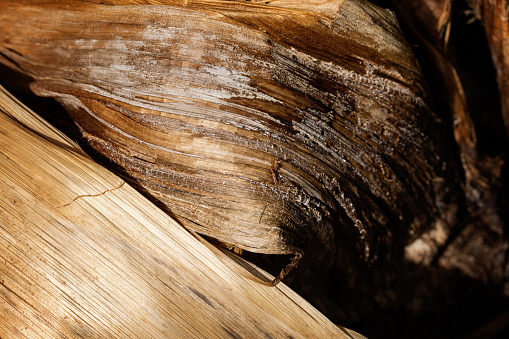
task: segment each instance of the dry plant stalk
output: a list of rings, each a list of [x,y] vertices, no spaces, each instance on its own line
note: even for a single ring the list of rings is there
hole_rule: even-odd
[[[337,327],[282,283],[277,288],[269,287],[244,279],[224,263],[232,261],[221,252],[211,255],[209,250],[167,215],[119,178],[85,156],[79,148],[0,88],[0,338],[150,338],[275,337],[365,338],[352,331]]]
[[[362,1],[298,1],[286,0],[259,2],[204,0],[176,1],[1,1],[0,19],[0,63],[9,76],[5,80],[28,87],[37,95],[55,97],[73,117],[92,147],[112,161],[128,178],[186,227],[251,252],[300,255],[310,253],[317,262],[334,254],[338,246],[356,244],[359,255],[367,261],[375,260],[381,247],[387,252],[399,239],[411,239],[437,223],[446,234],[455,212],[452,167],[440,133],[439,122],[426,105],[421,73],[392,13]]]

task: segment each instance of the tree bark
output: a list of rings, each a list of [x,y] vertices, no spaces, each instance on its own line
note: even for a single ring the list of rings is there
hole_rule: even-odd
[[[254,269],[240,259],[234,260],[217,249],[207,247],[118,177],[93,161],[75,144],[17,101],[0,86],[0,338],[116,338],[263,337],[312,337],[365,338],[355,332],[337,327],[286,286],[270,287],[242,277],[254,274],[245,269]]]
[[[450,55],[451,9],[449,1],[393,2],[406,30],[418,43],[419,63],[392,13],[364,1],[319,1],[298,2],[286,0],[262,2],[226,1],[40,1],[36,3],[3,0],[0,15],[0,62],[4,81],[46,97],[55,97],[72,117],[88,144],[116,171],[187,228],[237,248],[253,253],[304,256],[294,287],[334,320],[362,326],[371,323],[374,332],[403,314],[413,321],[433,312],[447,314],[453,307],[469,304],[461,299],[470,288],[491,301],[508,293],[508,241],[501,212],[504,201],[500,191],[504,161],[502,153],[487,154],[479,146],[477,117],[473,116],[462,72]],[[414,335],[423,328],[397,327],[398,335]],[[440,327],[445,337],[459,328],[453,323]],[[394,308],[396,315],[389,319],[378,312]],[[430,69],[426,82],[418,63]],[[247,253],[254,261],[265,258]]]

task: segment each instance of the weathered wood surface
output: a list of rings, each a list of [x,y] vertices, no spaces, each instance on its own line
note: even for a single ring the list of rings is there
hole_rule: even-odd
[[[509,238],[507,234],[507,141],[498,103],[509,96],[496,97],[496,76],[504,80],[503,56],[506,50],[504,1],[457,1],[442,0],[374,1],[397,12],[428,79],[426,84],[392,14],[363,1],[139,1],[0,1],[0,76],[5,82],[31,89],[39,95],[57,97],[77,121],[87,141],[123,168],[115,169],[169,209],[188,226],[217,228],[233,242],[244,225],[259,231],[241,235],[257,246],[272,244],[283,253],[286,243],[306,253],[292,286],[336,322],[350,324],[374,337],[450,338],[469,333],[496,318],[505,318],[509,293]],[[477,50],[463,50],[458,44],[458,31],[476,25],[462,24],[455,15],[468,2],[483,21],[492,50],[501,57],[494,57],[496,74],[479,77],[491,62],[475,61]],[[319,243],[314,253],[305,247],[314,240]],[[267,195],[250,194],[261,187],[271,192]],[[338,186],[326,176],[314,174],[323,172],[336,177]],[[198,191],[185,191],[198,181]],[[234,218],[247,218],[241,228]],[[318,216],[326,221],[319,227],[315,222]],[[272,225],[273,235],[264,232]],[[330,216],[322,213],[321,202]]]
[[[212,251],[118,177],[97,164],[84,154],[79,147],[24,107],[0,87],[0,338],[155,338],[226,337],[364,338],[354,332],[337,327],[286,286],[268,287],[244,278],[237,273],[245,270],[220,250]]]
[[[453,8],[453,4],[446,0],[415,1],[391,1],[400,14],[403,20],[427,57],[426,62],[432,64],[429,81],[440,89],[434,92],[439,98],[447,102],[448,109],[439,113],[447,119],[452,119],[455,140],[459,150],[464,174],[462,180],[465,193],[465,204],[471,219],[457,229],[458,242],[450,247],[448,257],[455,256],[447,265],[457,265],[471,276],[480,276],[484,279],[503,280],[502,265],[493,261],[507,245],[500,242],[504,237],[504,214],[501,210],[507,195],[499,190],[503,180],[503,169],[506,159],[507,135],[504,131],[502,125],[506,115],[507,99],[507,83],[509,79],[509,65],[508,50],[509,42],[507,14],[507,1],[466,1],[475,12],[471,12],[466,5],[461,9]],[[474,13],[480,19],[485,30],[487,44],[494,62],[495,71],[491,80],[489,59],[481,59],[482,53],[466,55],[459,39],[470,39],[459,35],[462,27],[471,24],[475,21]],[[487,248],[474,254],[470,252],[476,245],[465,245],[480,242],[492,243]],[[497,82],[501,95],[486,92],[496,92],[496,87],[490,85]],[[468,16],[470,12],[470,22],[460,22],[462,16]],[[472,41],[479,48],[483,47],[478,42]],[[500,104],[486,101],[501,100]],[[490,235],[485,234],[484,229],[489,229]],[[479,60],[473,64],[469,59]],[[482,71],[489,74],[481,77]],[[489,19],[482,17],[483,12]],[[476,35],[471,40],[479,39]],[[472,232],[472,227],[478,231]],[[470,258],[475,256],[474,262]]]
[[[362,257],[367,263],[391,254],[394,244],[408,243],[426,231],[437,228],[447,234],[455,218],[455,165],[444,146],[439,122],[426,104],[420,70],[392,13],[362,1],[183,1],[52,1],[35,3],[3,0],[0,15],[0,63],[19,74],[6,80],[22,82],[38,95],[55,97],[71,114],[92,146],[114,162],[141,189],[164,205],[167,211],[188,228],[249,251],[274,254],[306,253],[315,266],[330,265],[336,256]],[[423,251],[412,251],[419,261]]]
[[[487,0],[468,0],[469,4],[474,11],[477,18],[481,20],[486,32],[487,41],[489,45],[493,61],[496,71],[496,76],[501,99],[502,112],[507,133],[509,135],[509,0],[497,0],[493,1]]]

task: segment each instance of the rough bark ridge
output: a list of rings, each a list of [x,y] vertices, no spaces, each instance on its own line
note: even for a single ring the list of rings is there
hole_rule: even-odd
[[[313,2],[296,9],[293,2],[278,1],[273,5],[215,1],[165,2],[164,6],[130,6],[124,1],[98,5],[87,2],[34,4],[4,1],[2,63],[31,77],[30,89],[39,95],[56,97],[74,118],[93,147],[124,169],[146,192],[164,204],[165,208],[188,228],[250,251],[274,254],[306,252],[317,243],[319,248],[312,257],[331,256],[336,246],[334,234],[359,245],[362,257],[369,261],[377,256],[377,247],[390,248],[394,237],[406,240],[439,220],[450,223],[447,174],[452,172],[438,132],[437,121],[424,101],[419,69],[391,13],[364,2]]]
[[[435,28],[428,33],[413,24],[417,19],[403,15],[412,11],[400,4],[394,5],[420,44],[440,78],[429,87],[442,87],[447,109],[430,110],[426,84],[411,49],[403,37],[394,15],[365,1],[282,1],[254,2],[250,1],[42,1],[36,2],[0,1],[0,60],[5,81],[30,88],[37,95],[56,98],[71,115],[92,147],[111,161],[115,167],[186,227],[249,251],[268,254],[303,254],[309,268],[294,286],[335,320],[369,322],[369,316],[390,307],[403,313],[413,309],[419,316],[440,307],[439,298],[445,293],[445,304],[460,299],[454,290],[470,279],[499,287],[507,282],[507,242],[498,209],[498,196],[491,190],[498,185],[503,161],[496,157],[482,157],[477,148],[477,136],[460,77],[453,63],[444,56],[450,28],[447,11],[435,10],[449,3],[420,3],[436,14],[421,20]],[[495,243],[494,250],[476,244],[463,239],[488,239]],[[494,259],[489,266],[477,265],[478,251]],[[458,282],[440,286],[449,275]],[[486,236],[476,237],[480,223]]]
[[[248,263],[226,251],[222,251],[198,239],[120,178],[90,158],[74,142],[19,102],[0,85],[0,338],[62,338],[232,338],[294,338],[318,336],[322,338],[366,339],[361,335],[334,324],[284,284],[272,287],[249,280],[253,275],[238,274],[251,267]]]

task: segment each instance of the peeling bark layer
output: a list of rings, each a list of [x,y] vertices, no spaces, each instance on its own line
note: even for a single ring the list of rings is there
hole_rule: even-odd
[[[249,251],[274,254],[313,252],[316,259],[333,254],[338,243],[355,243],[362,258],[372,262],[381,248],[389,252],[395,239],[405,242],[440,221],[447,230],[455,211],[449,178],[454,172],[440,135],[440,124],[425,102],[420,71],[392,13],[361,1],[315,1],[297,4],[291,1],[276,1],[265,4],[226,1],[149,2],[110,1],[97,4],[86,1],[36,3],[3,0],[0,15],[0,63],[29,78],[27,84],[36,95],[55,97],[73,117],[92,146],[115,164],[186,227]]]

